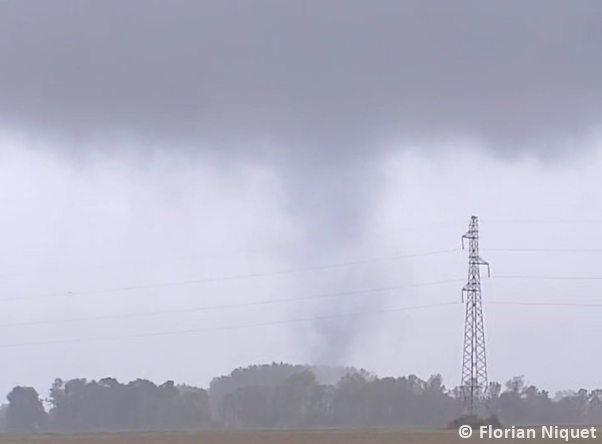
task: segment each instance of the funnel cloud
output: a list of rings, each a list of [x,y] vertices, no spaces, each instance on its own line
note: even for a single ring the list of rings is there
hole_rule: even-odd
[[[302,234],[298,251],[290,253],[288,261],[301,264],[318,257],[344,261],[349,242],[360,241],[378,202],[383,163],[398,150],[463,141],[510,158],[526,152],[541,157],[574,151],[597,130],[602,118],[602,2],[598,0],[511,0],[492,2],[473,0],[427,2],[420,0],[313,0],[301,2],[274,0],[69,0],[40,1],[5,0],[0,3],[0,128],[48,139],[60,154],[91,153],[90,145],[131,163],[130,153],[159,149],[223,168],[234,164],[261,165],[275,172],[283,192],[280,203]],[[312,355],[342,363],[366,322],[357,318],[314,326],[318,347]],[[378,272],[354,277],[354,286],[383,286]],[[328,302],[315,310],[317,316],[331,314],[339,308]],[[384,301],[376,296],[361,309],[379,309]],[[342,279],[332,287],[348,290],[349,280]]]

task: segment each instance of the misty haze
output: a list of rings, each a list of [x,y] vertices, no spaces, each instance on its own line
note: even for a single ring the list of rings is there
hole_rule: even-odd
[[[598,0],[448,0],[3,0],[0,4],[0,363],[0,441],[16,432],[27,442],[38,442],[34,433],[70,433],[244,430],[346,429],[346,438],[271,438],[250,433],[245,438],[206,436],[206,442],[399,442],[404,437],[371,438],[359,429],[451,428],[468,418],[499,421],[501,425],[602,425],[602,323],[602,2]],[[427,432],[411,442],[431,442]],[[165,442],[151,433],[147,442]]]

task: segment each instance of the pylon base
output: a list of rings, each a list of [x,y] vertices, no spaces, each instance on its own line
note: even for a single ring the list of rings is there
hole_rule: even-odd
[[[450,422],[447,427],[449,429],[459,429],[462,425],[467,425],[473,428],[473,429],[477,429],[482,426],[491,426],[495,429],[499,429],[504,428],[498,418],[494,415],[487,418],[484,418],[472,415],[464,415]]]

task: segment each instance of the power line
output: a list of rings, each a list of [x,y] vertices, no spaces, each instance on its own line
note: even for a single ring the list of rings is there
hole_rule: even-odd
[[[101,290],[79,291],[68,291],[21,297],[6,298],[0,299],[0,302],[52,298],[65,296],[99,294],[159,288],[190,285],[211,282],[229,281],[288,274],[300,272],[315,271],[371,264],[375,263],[388,262],[409,258],[429,256],[456,252],[461,250],[457,248],[454,249],[422,253],[403,255],[359,261],[292,269],[270,272],[256,273],[213,278],[208,278],[143,285],[122,287]]]
[[[602,249],[569,249],[547,248],[484,248],[481,250],[487,251],[510,252],[548,252],[567,253],[565,252],[574,253],[602,253]]]
[[[521,280],[572,280],[595,281],[602,280],[602,276],[544,276],[522,275],[497,275],[492,277],[492,279],[505,279],[512,280],[510,279]]]
[[[4,324],[0,324],[0,328],[5,327],[24,326],[50,324],[59,324],[75,322],[84,322],[100,320],[119,319],[160,315],[169,314],[176,314],[214,310],[255,306],[307,300],[314,300],[346,296],[370,294],[381,292],[430,286],[459,282],[462,279],[451,279],[449,280],[437,281],[417,284],[387,287],[367,290],[351,291],[325,294],[303,297],[293,297],[271,300],[256,301],[250,302],[212,306],[196,307],[192,308],[146,312],[139,312],[123,314],[90,317],[49,320],[32,321]]]
[[[523,306],[544,306],[567,307],[586,307],[590,308],[597,307],[602,307],[602,304],[598,303],[581,303],[559,302],[537,302],[515,301],[484,301],[484,303],[492,305],[500,305]]]
[[[602,224],[602,220],[556,220],[552,219],[546,220],[510,220],[480,219],[486,223],[501,224]],[[459,221],[425,225],[409,226],[391,230],[383,230],[366,233],[366,237],[403,232],[427,230],[431,230],[434,228],[448,228],[457,227],[464,222]],[[186,259],[200,258],[208,260],[228,255],[244,254],[265,251],[267,248],[250,248],[248,249],[238,249],[212,254],[208,257],[194,255],[186,256]],[[32,272],[17,272],[0,274],[0,278],[27,276],[61,272],[65,269],[49,269]],[[106,263],[80,268],[70,268],[67,272],[83,271],[106,268],[111,263]],[[289,248],[293,245],[272,245],[267,249],[282,249]],[[492,249],[482,249],[486,251]]]
[[[22,301],[70,296],[78,296],[98,294],[103,294],[180,286],[192,285],[210,282],[229,281],[288,274],[299,272],[323,270],[368,264],[381,262],[385,262],[414,257],[419,257],[449,253],[459,251],[459,249],[451,249],[439,251],[406,255],[402,255],[385,258],[379,258],[368,260],[302,268],[284,270],[280,271],[259,273],[212,278],[207,278],[181,281],[165,282],[161,283],[119,287],[99,290],[73,291],[67,291],[27,296],[20,296],[0,299],[0,302]],[[602,280],[602,276],[547,276],[525,275],[495,275],[490,278],[497,280],[566,280],[597,281]]]
[[[218,305],[169,310],[164,310],[145,312],[135,312],[131,313],[86,317],[44,320],[20,322],[4,324],[0,324],[0,328],[38,325],[61,324],[80,322],[88,322],[102,320],[123,319],[152,316],[188,313],[226,309],[276,304],[286,302],[291,302],[322,299],[358,295],[367,295],[375,293],[416,288],[461,282],[464,279],[450,279],[448,280],[436,281],[410,285],[395,286],[364,290],[331,293],[302,297],[294,297],[270,300],[254,301],[250,302]],[[491,305],[512,305],[555,306],[590,307],[602,307],[602,304],[591,304],[544,302],[506,301],[483,301],[483,303]]]
[[[333,315],[314,317],[291,319],[279,321],[275,321],[219,327],[170,331],[124,335],[82,338],[52,341],[31,342],[25,343],[0,344],[0,348],[8,348],[30,346],[63,344],[87,342],[129,339],[151,337],[156,337],[197,333],[241,329],[285,324],[303,322],[325,320],[344,317],[348,317],[370,315],[378,315],[388,313],[441,307],[461,304],[457,302],[443,303],[415,306],[393,308],[367,312],[357,312]]]
[[[111,263],[106,263],[87,267],[63,269],[60,268],[43,270],[32,272],[22,272],[6,273],[0,274],[0,279],[5,278],[29,276],[60,273],[64,272],[69,273],[92,270],[103,269],[109,267]],[[481,219],[487,223],[503,224],[602,224],[602,220],[509,220]],[[218,257],[233,255],[253,253],[269,250],[290,248],[292,245],[282,245],[272,245],[268,248],[259,248],[241,249],[226,251],[222,253],[215,253],[208,256],[189,255],[183,259],[191,259],[212,260]],[[402,227],[397,229],[377,231],[366,233],[366,237],[403,232],[426,230],[431,230],[434,228],[447,228],[458,227],[462,222],[458,221],[427,225],[427,226]],[[572,249],[530,249],[518,248],[514,249],[494,248],[483,248],[484,251],[526,251],[573,252],[591,252],[593,253],[602,252],[602,249],[598,250]]]
[[[190,255],[178,258],[179,260],[184,259],[189,260],[189,259],[212,260],[218,257],[256,253],[274,250],[281,250],[295,248],[293,244],[288,245],[284,244],[278,244],[260,248],[235,249],[218,253],[212,253],[208,256]],[[5,278],[17,277],[66,272],[78,272],[90,270],[105,269],[112,265],[112,263],[105,263],[90,266],[65,269],[49,269],[32,272],[22,272],[6,273],[0,274],[0,279]],[[424,225],[419,225],[412,227],[403,227],[390,230],[375,231],[367,233],[360,237],[364,240],[368,237],[412,231],[421,231],[430,230],[438,228],[445,228],[456,227],[460,224],[448,222],[446,223]],[[355,236],[349,240],[356,240]]]
[[[482,222],[488,223],[507,224],[566,224],[570,225],[585,224],[602,224],[602,220],[586,220],[554,219],[550,219],[518,220],[504,220],[486,219],[482,219]]]
[[[325,320],[346,317],[369,315],[377,315],[398,312],[432,308],[436,308],[461,305],[460,301],[414,306],[400,307],[368,312],[357,312],[325,316],[301,318],[266,322],[235,325],[209,328],[168,331],[136,334],[95,337],[50,341],[31,342],[23,343],[0,344],[0,348],[12,348],[30,346],[37,346],[102,341],[143,338],[148,337],[156,337],[219,331],[242,329],[276,325],[283,325],[292,323]],[[491,305],[529,305],[566,306],[568,305],[576,307],[602,307],[602,304],[553,303],[539,302],[530,303],[519,301],[484,301],[482,302]]]

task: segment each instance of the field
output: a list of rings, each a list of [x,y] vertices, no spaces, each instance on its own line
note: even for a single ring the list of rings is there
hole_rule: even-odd
[[[432,444],[475,443],[483,440],[476,437],[465,439],[459,438],[457,431],[391,430],[323,431],[272,431],[208,432],[189,434],[179,433],[125,434],[63,435],[13,436],[7,435],[0,435],[0,444],[157,444],[264,444],[392,444],[397,443],[420,444]],[[577,442],[602,444],[602,429],[599,429],[595,439],[568,440],[570,442]],[[553,442],[566,442],[559,439],[545,439],[539,438],[526,440],[527,443],[538,444]],[[499,439],[506,442],[525,443],[525,439],[511,439]]]

